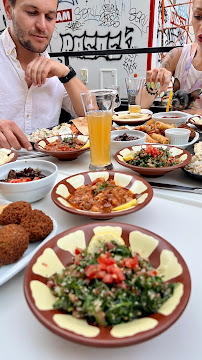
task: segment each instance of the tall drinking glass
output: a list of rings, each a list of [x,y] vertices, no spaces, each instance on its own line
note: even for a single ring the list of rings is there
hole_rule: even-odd
[[[104,88],[106,89],[115,90],[117,92],[115,98],[114,109],[119,107],[121,104],[120,88],[119,86],[115,85],[111,85],[107,87]]]
[[[91,162],[89,166],[90,170],[109,170],[113,168],[111,161],[110,146],[110,140],[112,121],[113,110],[115,97],[117,93],[115,90],[100,89],[102,90],[91,90],[81,93],[81,97],[85,113],[87,120],[89,133],[90,151]]]
[[[135,77],[137,78],[126,78],[125,80],[127,92],[128,100],[128,109],[130,113],[140,113],[141,111],[141,104],[142,90],[145,82],[145,78],[139,77]]]

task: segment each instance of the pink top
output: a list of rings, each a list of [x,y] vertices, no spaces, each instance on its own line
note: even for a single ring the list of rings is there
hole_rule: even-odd
[[[200,81],[202,78],[202,71],[199,71],[195,69],[192,63],[190,64],[190,68],[189,65],[190,58],[191,52],[191,45],[193,44],[188,44],[183,47],[182,52],[176,67],[175,74],[174,76],[180,81],[180,84],[184,82],[185,74],[187,72],[187,75],[185,83],[181,85],[183,85],[183,90],[185,90],[189,92],[191,92],[197,88],[202,88],[202,81]],[[202,109],[202,95],[199,97],[201,98],[196,100],[196,106],[201,109]],[[189,67],[188,72],[186,70],[188,65],[188,67]]]

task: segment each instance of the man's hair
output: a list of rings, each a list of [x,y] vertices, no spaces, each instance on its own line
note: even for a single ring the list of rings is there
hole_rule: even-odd
[[[13,8],[14,8],[15,4],[16,4],[16,0],[9,0],[10,3]]]
[[[9,0],[10,3],[13,8],[15,7],[16,1],[17,0]],[[59,0],[57,2],[57,7],[59,3]]]

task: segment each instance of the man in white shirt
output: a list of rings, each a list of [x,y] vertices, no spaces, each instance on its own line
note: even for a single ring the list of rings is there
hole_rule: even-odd
[[[76,73],[71,66],[67,66],[54,60],[50,59],[46,49],[51,39],[55,25],[58,0],[49,0],[45,1],[37,0],[3,0],[7,17],[10,21],[10,25],[0,36],[0,143],[0,147],[8,148],[12,147],[18,150],[22,147],[32,151],[32,147],[27,139],[26,135],[34,131],[38,128],[54,126],[58,123],[61,107],[70,113],[73,117],[84,116],[84,112],[80,96],[80,92],[87,90],[86,86],[76,77]]]

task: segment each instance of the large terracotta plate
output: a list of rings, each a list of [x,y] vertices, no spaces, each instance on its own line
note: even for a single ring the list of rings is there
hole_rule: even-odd
[[[158,335],[170,327],[182,314],[189,300],[191,288],[191,281],[188,267],[179,252],[168,242],[158,235],[145,229],[128,224],[99,222],[75,227],[65,231],[51,239],[43,246],[39,249],[30,262],[26,270],[24,280],[24,291],[26,299],[31,310],[41,323],[54,333],[71,341],[91,346],[112,347],[117,347],[135,344],[148,340]],[[72,319],[71,315],[63,314],[61,311],[53,309],[52,305],[55,299],[50,297],[51,291],[46,285],[46,278],[56,272],[56,262],[57,264],[57,269],[65,267],[71,263],[75,248],[78,246],[85,248],[94,234],[100,232],[106,231],[107,229],[121,235],[127,245],[133,244],[133,250],[138,252],[142,255],[143,250],[146,258],[148,257],[152,265],[160,272],[157,268],[161,265],[161,274],[165,276],[165,280],[177,283],[171,301],[168,300],[159,310],[156,314],[141,319],[140,324],[138,320],[111,327],[103,327],[93,326],[82,320],[77,320],[75,324],[69,329]],[[57,322],[62,319],[67,322],[65,325]],[[134,243],[134,239],[140,240],[138,245]]]
[[[153,192],[152,188],[149,183],[145,180],[135,175],[112,171],[98,171],[94,172],[93,171],[89,172],[86,172],[70,176],[62,180],[56,184],[51,193],[52,199],[57,206],[68,212],[78,215],[86,216],[90,217],[94,219],[110,219],[119,216],[125,215],[139,210],[146,206],[151,200],[153,196]],[[77,188],[83,185],[90,184],[99,177],[104,177],[106,180],[111,179],[116,181],[119,185],[123,187],[131,190],[135,195],[137,199],[137,205],[120,211],[113,211],[105,213],[88,211],[77,209],[73,207],[67,202],[66,198],[69,194],[73,194]]]
[[[183,161],[176,165],[165,167],[146,167],[136,166],[128,163],[123,160],[123,158],[127,156],[131,151],[140,151],[141,148],[145,148],[152,145],[146,144],[142,144],[144,145],[139,145],[125,148],[118,151],[115,155],[115,159],[119,164],[132,170],[142,175],[142,176],[151,177],[156,177],[161,176],[167,173],[177,169],[183,167],[191,161],[191,154],[187,151],[183,149],[173,146],[166,145],[152,144],[153,147],[167,149],[171,154],[177,158],[182,156]]]

